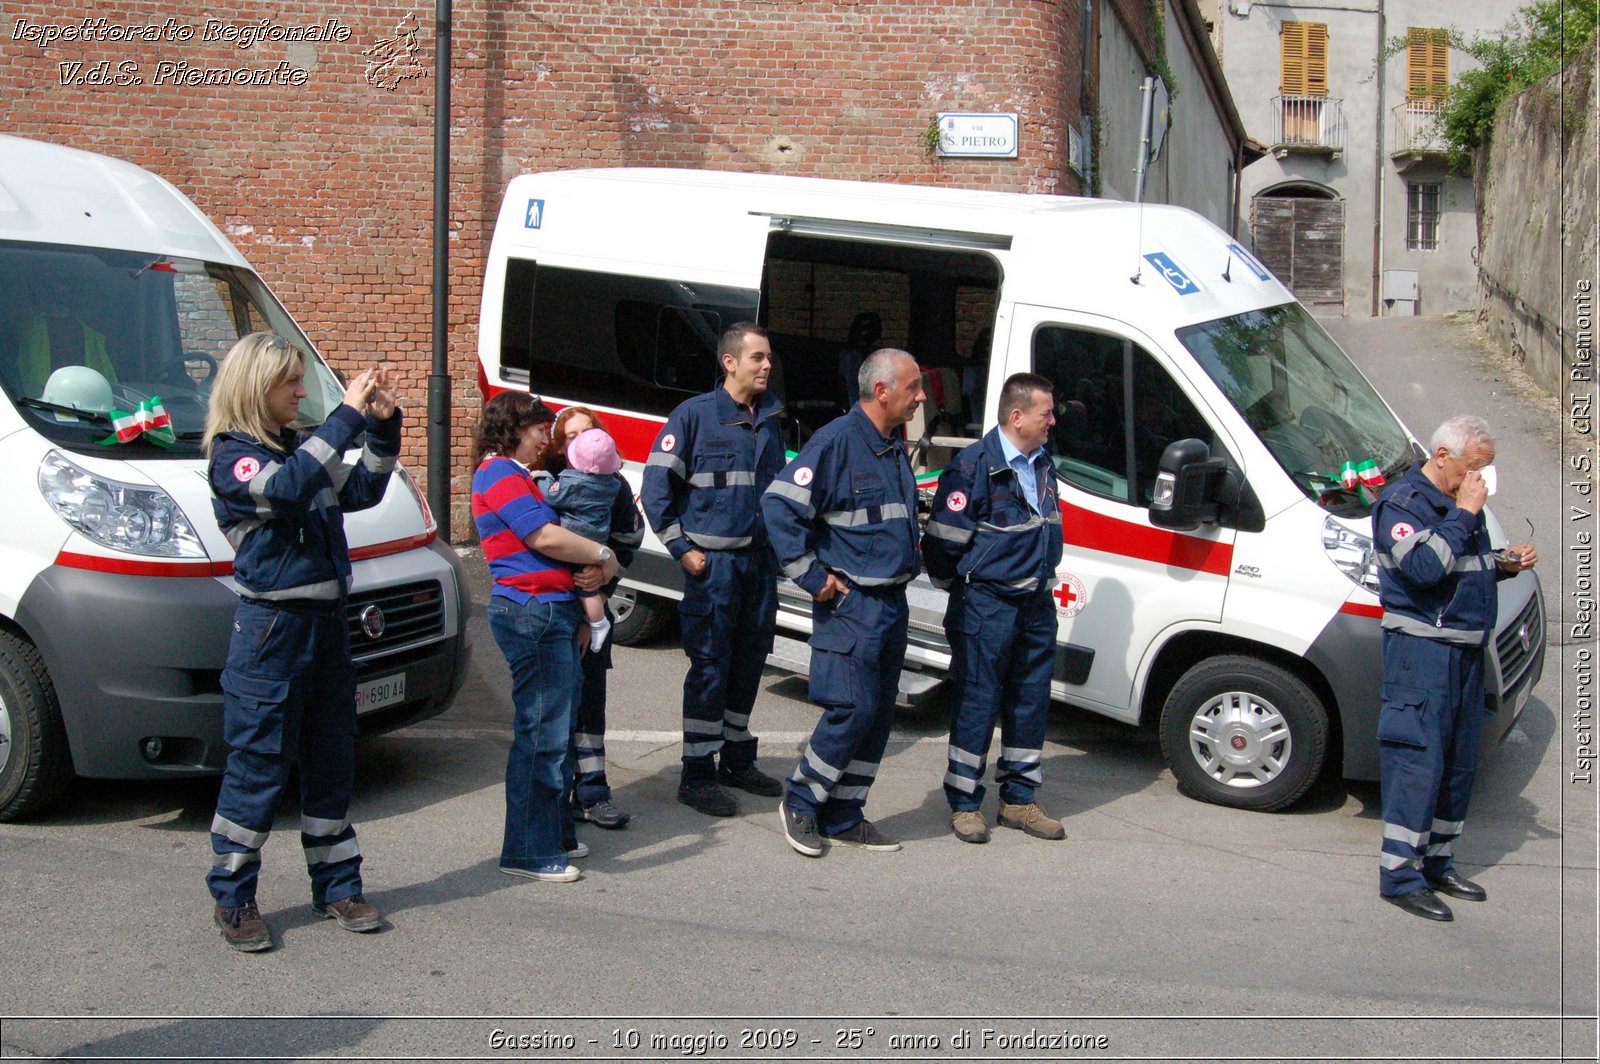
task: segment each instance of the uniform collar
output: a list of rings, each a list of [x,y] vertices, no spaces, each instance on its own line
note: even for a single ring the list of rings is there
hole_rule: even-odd
[[[1456,506],[1455,500],[1437,487],[1426,475],[1424,471],[1425,460],[1415,463],[1407,473],[1405,479],[1411,480],[1418,493],[1431,505],[1441,512],[1446,512]]]
[[[994,437],[998,444],[999,452],[998,457],[1002,463],[1009,466],[1016,458],[1024,457],[1026,462],[1030,466],[1034,465],[1045,453],[1043,447],[1038,447],[1025,456],[1003,432],[997,425],[989,434]]]
[[[721,381],[714,389],[715,394],[714,398],[716,415],[719,422],[726,425],[751,423],[746,409],[735,401]],[[769,389],[754,397],[754,422],[758,423],[782,408],[781,402]]]
[[[903,429],[892,430],[892,435],[887,437],[881,434],[858,403],[845,415],[875,454],[880,456],[892,449],[904,452]]]

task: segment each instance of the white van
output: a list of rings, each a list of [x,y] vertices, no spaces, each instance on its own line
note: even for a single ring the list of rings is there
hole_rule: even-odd
[[[930,400],[909,430],[926,494],[955,450],[990,428],[1003,379],[1025,369],[1053,379],[1059,404],[1052,453],[1064,512],[1055,698],[1126,722],[1158,725],[1167,759],[1188,794],[1227,805],[1275,810],[1301,797],[1333,754],[1346,778],[1376,779],[1380,612],[1369,522],[1373,486],[1399,476],[1423,451],[1365,379],[1294,297],[1235,240],[1188,210],[1096,200],[722,173],[619,169],[523,175],[511,181],[498,219],[484,281],[478,352],[484,392],[532,388],[554,406],[581,402],[604,414],[635,479],[664,418],[677,403],[716,384],[715,338],[731,322],[756,319],[770,330],[792,448],[845,408],[849,343],[905,347],[924,364]],[[1530,571],[1504,583],[1489,676],[1492,744],[1509,728],[1543,667],[1544,617],[1539,581]],[[643,634],[682,591],[678,568],[653,539],[627,576],[635,597],[621,634]],[[935,679],[948,665],[943,595],[922,577],[912,585],[909,667]],[[785,581],[778,623],[798,635],[810,631],[810,598]]]
[[[125,779],[217,773],[225,761],[220,678],[237,598],[230,547],[215,523],[201,442],[211,374],[237,338],[255,330],[272,329],[309,354],[302,418],[312,425],[341,401],[343,387],[245,259],[188,199],[162,178],[129,163],[49,144],[0,135],[0,491],[6,513],[0,537],[0,820],[39,811],[73,775]],[[361,724],[365,731],[391,728],[444,711],[464,678],[469,655],[462,615],[468,593],[456,553],[437,539],[434,521],[415,486],[401,469],[378,507],[345,518],[354,570],[349,612]],[[112,431],[115,414],[154,410],[156,399],[169,420],[170,436]]]

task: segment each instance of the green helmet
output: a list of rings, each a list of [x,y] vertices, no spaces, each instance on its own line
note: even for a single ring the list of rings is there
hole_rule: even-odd
[[[111,386],[101,373],[87,366],[68,366],[55,370],[48,378],[41,397],[44,401],[55,405],[88,412],[105,413],[111,409],[113,398]]]

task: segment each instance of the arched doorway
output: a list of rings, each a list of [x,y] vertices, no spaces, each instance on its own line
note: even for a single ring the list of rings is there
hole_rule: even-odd
[[[1257,256],[1315,313],[1342,314],[1344,305],[1343,262],[1345,217],[1343,201],[1329,187],[1308,183],[1291,183],[1264,190],[1252,200],[1251,227]]]

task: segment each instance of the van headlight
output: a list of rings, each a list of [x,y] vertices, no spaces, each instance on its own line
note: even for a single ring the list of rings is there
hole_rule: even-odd
[[[1353,582],[1375,594],[1379,592],[1377,557],[1371,537],[1351,530],[1332,516],[1325,518],[1322,540],[1324,549],[1332,563]]]
[[[38,485],[43,496],[61,518],[78,531],[98,543],[115,550],[139,555],[180,558],[207,558],[206,553],[189,521],[170,494],[158,488],[122,483],[84,470],[53,449],[41,461],[38,472]]]

